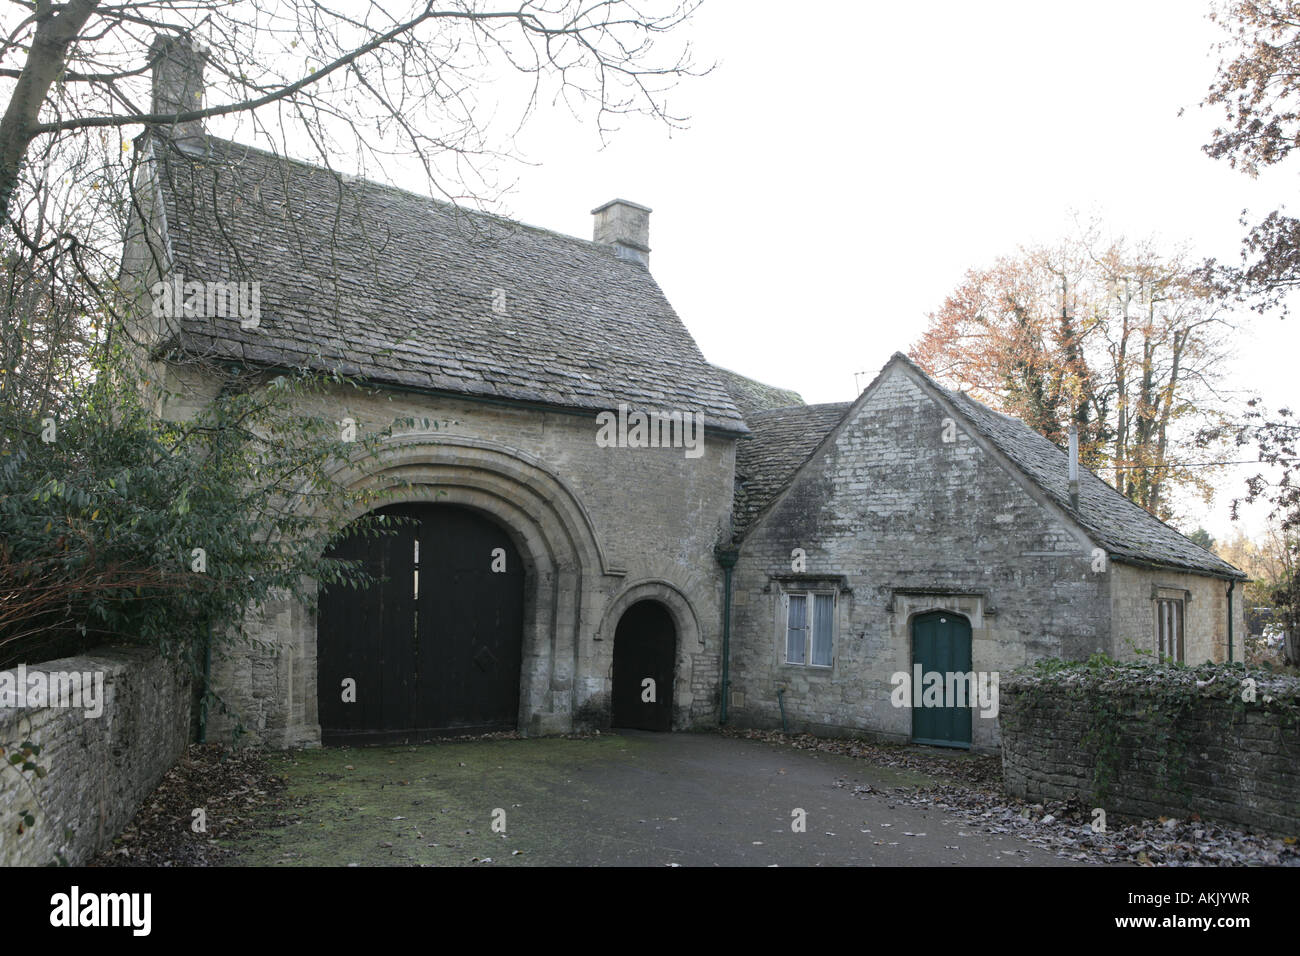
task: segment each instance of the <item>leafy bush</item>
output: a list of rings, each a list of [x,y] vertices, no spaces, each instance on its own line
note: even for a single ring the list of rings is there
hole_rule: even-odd
[[[304,412],[304,399],[331,386],[356,387],[342,378],[296,373],[276,376],[230,373],[219,396],[190,420],[171,423],[152,414],[150,389],[122,374],[120,361],[113,375],[104,372],[72,398],[75,412],[60,420],[37,420],[0,404],[0,666],[44,659],[111,639],[151,645],[182,660],[198,674],[210,631],[218,643],[248,638],[247,623],[269,599],[288,596],[313,604],[318,584],[369,581],[360,567],[324,556],[329,543],[341,532],[342,516],[377,499],[377,493],[348,490],[335,477],[341,464],[371,455],[388,432],[378,431],[345,442],[338,422]],[[371,519],[369,533],[383,533],[384,519]]]

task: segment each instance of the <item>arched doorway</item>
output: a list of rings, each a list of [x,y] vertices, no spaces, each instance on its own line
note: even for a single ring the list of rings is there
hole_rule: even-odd
[[[321,591],[317,623],[318,701],[323,744],[392,742],[439,734],[515,729],[518,722],[525,568],[507,532],[476,510],[459,506],[420,503],[388,506],[375,512],[409,519],[388,535],[349,533],[332,550],[329,556],[361,561],[366,570],[382,580],[364,590],[339,585]]]
[[[922,681],[920,691],[913,689],[912,738],[914,742],[948,747],[969,748],[971,744],[971,709],[975,687],[965,683],[966,676],[971,675],[972,659],[971,625],[966,617],[947,611],[935,611],[917,615],[912,619],[913,681]],[[941,692],[937,696],[931,688],[928,698],[925,688],[934,686],[933,679],[927,682],[924,675],[940,674]],[[922,706],[915,705],[918,697],[922,700]]]
[[[629,607],[619,619],[614,638],[611,718],[612,726],[660,731],[671,730],[677,635],[672,616],[663,604],[652,600],[642,600]]]

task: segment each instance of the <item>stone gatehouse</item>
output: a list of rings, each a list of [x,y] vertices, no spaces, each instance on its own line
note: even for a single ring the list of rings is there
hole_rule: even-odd
[[[258,282],[258,318],[139,315],[136,327],[170,396],[159,413],[182,419],[213,398],[221,383],[179,356],[248,369],[309,368],[340,372],[370,387],[320,396],[321,412],[371,429],[403,419],[425,424],[400,432],[364,470],[344,475],[351,488],[388,486],[398,478],[414,489],[387,504],[412,518],[419,531],[374,545],[348,540],[349,554],[392,571],[389,592],[321,602],[319,615],[291,602],[270,610],[262,635],[270,649],[219,662],[214,677],[255,737],[276,747],[510,727],[533,735],[615,725],[674,730],[726,721],[989,748],[997,723],[944,704],[933,714],[892,706],[892,676],[913,668],[997,672],[1039,657],[1163,651],[1190,661],[1223,658],[1243,619],[1231,589],[1245,576],[1127,501],[1085,470],[1076,500],[1066,488],[1067,455],[1020,423],[944,389],[899,354],[853,403],[817,406],[707,363],[650,272],[649,208],[620,199],[596,208],[591,242],[485,215],[234,143],[190,126],[147,131],[124,272],[138,281]],[[176,39],[155,47],[155,113],[177,112],[185,90],[201,89],[202,60]],[[358,674],[371,707],[339,708],[339,676]]]

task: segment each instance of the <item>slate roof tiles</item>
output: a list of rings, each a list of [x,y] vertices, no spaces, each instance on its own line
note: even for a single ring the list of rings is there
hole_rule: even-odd
[[[733,527],[735,536],[742,536],[759,512],[779,493],[834,426],[842,419],[852,403],[832,403],[816,405],[804,405],[747,413],[746,418],[753,436],[737,441]]]
[[[329,369],[385,384],[583,409],[607,409],[625,401],[633,408],[703,413],[710,428],[744,434],[744,421],[712,366],[708,364],[647,269],[616,257],[612,247],[505,220],[212,137],[205,151],[178,148],[157,134],[152,140],[174,264],[186,279],[260,282],[260,323],[248,330],[230,318],[184,318],[176,342],[186,353],[244,362]]]
[[[886,374],[892,365],[901,364],[942,395],[974,430],[998,449],[1055,504],[1066,511],[1112,558],[1138,564],[1152,564],[1243,580],[1246,575],[1138,506],[1089,470],[1080,466],[1079,505],[1076,511],[1069,506],[1068,453],[1017,419],[995,411],[965,395],[945,389],[902,353],[895,354],[880,375]],[[747,415],[753,437],[738,442],[736,495],[734,501],[735,533],[738,538],[750,529],[756,516],[791,482],[797,472],[856,402],[777,409]]]

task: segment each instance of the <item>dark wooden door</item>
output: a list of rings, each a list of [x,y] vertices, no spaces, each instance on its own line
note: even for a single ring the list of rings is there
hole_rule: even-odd
[[[671,730],[673,686],[676,650],[675,628],[670,614],[664,606],[654,601],[642,601],[633,605],[622,615],[615,633],[612,687],[612,725],[618,727],[663,731]],[[647,678],[654,684],[646,685]]]
[[[421,639],[416,662],[421,681],[420,726],[472,730],[513,729],[517,725],[522,642],[524,572],[518,553],[504,530],[470,509],[435,505],[422,522],[419,613]]]
[[[971,709],[974,687],[969,689],[964,706],[957,706],[956,687],[950,687],[946,676],[950,673],[969,674],[972,666],[971,632],[969,622],[964,617],[946,612],[931,612],[913,618],[913,676],[915,680],[916,665],[921,665],[921,673],[938,672],[943,680],[944,695],[940,706],[917,706],[913,703],[912,712],[913,730],[912,735],[914,742],[944,746],[969,748],[971,741]]]
[[[524,570],[517,551],[502,528],[472,510],[451,505],[394,505],[378,512],[408,519],[392,534],[375,537],[354,533],[343,539],[331,553],[336,557],[359,560],[382,581],[364,590],[340,586],[322,590],[318,618],[318,701],[323,743],[397,741],[453,732],[470,733],[517,727],[522,640]],[[355,680],[356,702],[343,700],[343,680]]]

